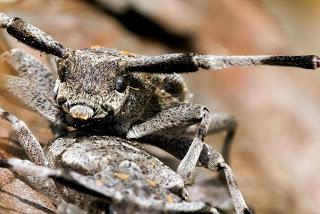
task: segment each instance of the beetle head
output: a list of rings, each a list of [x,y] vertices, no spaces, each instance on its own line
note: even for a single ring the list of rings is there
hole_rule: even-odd
[[[119,64],[120,60],[119,56],[110,54],[99,54],[99,51],[94,49],[75,50],[66,59],[57,59],[57,69],[59,78],[57,79],[55,88],[57,104],[67,113],[67,120],[76,120],[85,121],[93,119],[100,119],[118,114],[128,97],[129,93],[129,89],[128,85],[130,80],[130,75],[125,73]]]

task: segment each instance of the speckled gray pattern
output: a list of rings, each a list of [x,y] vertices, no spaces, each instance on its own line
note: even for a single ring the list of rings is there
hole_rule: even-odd
[[[17,17],[10,19],[5,14],[1,13],[0,18],[4,18],[0,21],[1,27],[5,27],[8,33],[10,34],[20,41],[22,41],[32,47],[51,54],[56,55],[60,57],[67,57],[67,49],[65,48],[51,37],[39,29],[27,23],[21,19]]]
[[[185,192],[182,178],[169,168],[157,159],[146,152],[137,144],[120,138],[105,136],[91,136],[89,137],[70,138],[66,137],[56,139],[50,146],[45,149],[49,163],[52,168],[42,167],[34,165],[29,162],[15,159],[0,159],[0,167],[7,167],[12,169],[22,175],[43,178],[46,182],[53,178],[58,185],[61,194],[68,203],[62,202],[63,209],[69,209],[83,211],[83,209],[90,213],[92,212],[129,213],[160,213],[167,212],[171,213],[180,212],[219,213],[215,208],[206,203],[200,202],[186,202],[182,196]],[[39,189],[42,183],[31,183]],[[36,181],[41,182],[40,178]]]
[[[4,92],[9,92],[5,96],[11,97],[18,98],[18,102],[19,101],[41,114],[44,118],[48,119],[52,123],[59,123],[59,119],[61,114],[60,110],[57,107],[45,94],[43,94],[41,90],[37,88],[37,86],[27,79],[22,78],[17,76],[5,75],[1,80],[3,84],[0,85],[0,90]]]
[[[86,175],[94,175],[94,174],[104,170],[115,170],[114,167],[124,167],[129,169],[131,168],[144,174],[150,179],[154,180],[160,185],[168,189],[174,190],[180,193],[184,187],[182,178],[179,176],[157,159],[146,152],[143,149],[139,144],[128,141],[121,138],[105,136],[89,136],[91,137],[67,138],[58,138],[46,149],[47,157],[50,167],[57,168],[61,167],[67,169],[74,170]]]
[[[33,135],[24,122],[15,117],[15,116],[0,108],[0,117],[8,121],[11,125],[17,137],[19,142],[28,156],[31,161],[36,164],[41,165],[46,165],[46,161],[44,153],[40,144],[36,138]]]
[[[17,72],[19,77],[30,80],[35,87],[41,92],[46,95],[50,100],[54,100],[54,94],[52,90],[54,87],[54,75],[41,61],[34,57],[21,50],[17,49],[13,49],[8,52],[3,53],[0,57],[13,67]]]
[[[37,60],[21,51],[13,50],[2,55],[2,58],[17,70],[18,76],[3,75],[1,90],[14,96],[49,120],[52,126],[57,128],[64,137],[56,139],[47,150],[46,159],[37,141],[24,123],[6,111],[1,110],[1,116],[10,122],[30,159],[35,163],[44,166],[48,161],[49,166],[60,168],[63,173],[55,179],[65,199],[88,211],[100,205],[99,193],[113,195],[103,207],[115,212],[121,210],[125,204],[117,204],[115,196],[121,194],[127,205],[125,209],[129,212],[138,209],[154,209],[158,211],[195,211],[198,205],[185,202],[186,196],[183,185],[191,185],[194,177],[196,164],[214,171],[224,171],[231,196],[237,213],[250,213],[227,163],[231,144],[237,125],[236,121],[232,116],[222,113],[210,113],[205,106],[191,103],[189,99],[190,94],[182,78],[178,73],[194,72],[200,69],[218,70],[235,66],[265,65],[290,66],[316,70],[320,64],[319,57],[313,55],[299,56],[229,56],[201,55],[190,53],[165,54],[156,56],[147,56],[101,47],[94,47],[81,50],[73,50],[65,47],[44,32],[18,18],[11,18],[0,12],[0,27],[6,29],[13,37],[35,49],[56,56],[56,65],[57,79],[53,85],[53,74]],[[182,160],[176,173],[147,153],[137,144],[132,141],[153,144],[167,151]],[[223,156],[203,142],[207,134],[227,131],[223,149]],[[77,173],[81,183],[67,181],[71,172]],[[163,206],[152,206],[153,200],[165,201]],[[82,193],[79,187],[91,189],[89,194]],[[105,192],[98,188],[101,178]],[[74,133],[67,132],[69,127],[73,127]],[[166,194],[172,195],[171,199],[165,198]],[[72,170],[69,174],[62,170]],[[153,191],[148,188],[154,186]],[[160,198],[155,199],[158,193]]]

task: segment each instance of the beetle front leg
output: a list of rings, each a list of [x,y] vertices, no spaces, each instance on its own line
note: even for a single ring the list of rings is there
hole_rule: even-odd
[[[236,130],[237,126],[237,120],[232,116],[226,113],[220,112],[209,113],[210,121],[208,132],[208,136],[210,134],[220,133],[218,132],[226,131],[227,133],[225,137],[222,149],[222,154],[224,158],[227,163],[230,163],[230,150]],[[194,135],[197,131],[199,127],[199,125],[198,124],[188,127],[182,131],[184,132],[182,133],[177,136],[181,136],[181,135],[190,137]]]
[[[181,176],[185,183],[189,185],[193,183],[195,167],[202,149],[203,141],[207,133],[209,126],[209,113],[206,107],[200,105],[192,104],[182,104],[164,110],[149,120],[141,124],[136,125],[131,128],[127,134],[127,139],[135,139],[173,128],[179,128],[188,126],[193,124],[200,123],[199,128],[187,153],[179,165],[177,171]]]
[[[8,121],[11,125],[16,135],[21,146],[22,146],[28,157],[32,162],[38,165],[41,165],[46,166],[47,164],[45,156],[42,148],[40,144],[36,138],[33,135],[29,129],[24,122],[20,120],[15,116],[8,112],[0,108],[0,117]]]
[[[0,117],[10,122],[13,129],[16,135],[17,135],[18,141],[26,153],[28,157],[34,164],[42,166],[46,166],[47,162],[42,148],[38,141],[33,135],[24,122],[20,120],[16,117],[8,112],[0,108]],[[43,193],[51,198],[53,203],[58,204],[61,202],[61,198],[58,192],[55,184],[53,180],[51,179],[29,176],[23,173],[16,171],[21,179],[34,189]]]
[[[200,163],[207,168],[212,171],[218,171],[222,170],[224,173],[232,200],[237,214],[249,214],[253,212],[247,206],[240,190],[235,179],[232,171],[229,165],[226,163],[221,155],[209,145],[205,144],[204,148],[201,153],[199,160]]]
[[[0,59],[4,60],[6,62],[12,67],[14,68],[18,75],[22,78],[27,79],[36,86],[36,90],[41,91],[48,99],[54,100],[54,95],[53,90],[55,83],[54,76],[52,72],[39,60],[31,55],[22,50],[17,49],[13,49],[0,55]]]
[[[31,109],[35,110],[51,122],[51,124],[56,124],[60,123],[60,111],[56,105],[54,101],[54,95],[53,91],[54,83],[54,79],[53,75],[40,61],[33,57],[23,51],[17,49],[13,49],[0,55],[0,59],[6,62],[15,69],[19,76],[6,75],[2,75],[0,79],[0,90],[7,96],[25,104],[31,108]]]
[[[177,173],[183,178],[185,184],[190,185],[193,183],[195,175],[195,168],[199,158],[202,149],[204,138],[207,134],[209,127],[209,113],[207,109],[203,107],[201,114],[200,114],[202,119],[201,120],[198,131],[195,136],[189,148],[187,153],[181,161],[177,169]]]

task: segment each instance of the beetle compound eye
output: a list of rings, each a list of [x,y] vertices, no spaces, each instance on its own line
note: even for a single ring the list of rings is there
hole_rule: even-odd
[[[126,79],[122,76],[119,77],[118,76],[115,82],[115,85],[116,91],[120,92],[118,93],[122,93],[126,90],[127,84]]]

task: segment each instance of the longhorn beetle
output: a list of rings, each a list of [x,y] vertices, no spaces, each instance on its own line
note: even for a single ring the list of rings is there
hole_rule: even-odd
[[[12,36],[31,47],[56,57],[56,68],[58,76],[54,83],[53,74],[42,63],[20,50],[15,49],[2,54],[1,58],[17,70],[19,76],[11,76],[7,75],[2,78],[4,90],[8,91],[50,121],[56,130],[65,131],[65,127],[73,127],[80,132],[93,136],[97,135],[114,136],[129,140],[133,140],[154,145],[170,153],[181,160],[176,173],[182,177],[185,185],[191,185],[194,179],[196,164],[201,165],[213,171],[223,170],[226,175],[230,191],[237,213],[246,213],[250,212],[233,178],[230,167],[219,153],[203,142],[207,133],[213,133],[225,130],[228,132],[225,139],[223,151],[224,157],[228,160],[228,152],[236,127],[236,122],[234,118],[226,114],[220,113],[210,113],[205,106],[192,103],[188,101],[188,91],[180,73],[195,72],[201,69],[219,70],[233,66],[266,65],[289,66],[311,69],[319,68],[320,61],[318,57],[313,55],[299,56],[227,56],[201,55],[190,53],[167,54],[156,56],[145,56],[117,50],[99,47],[76,50],[68,49],[42,31],[19,18],[12,18],[2,13],[0,17],[0,25]],[[51,165],[44,153],[43,149],[24,123],[8,112],[1,110],[0,115],[11,123],[22,146],[33,163],[45,167]],[[19,172],[19,163],[24,167],[23,163],[2,159],[2,166],[12,167]]]

